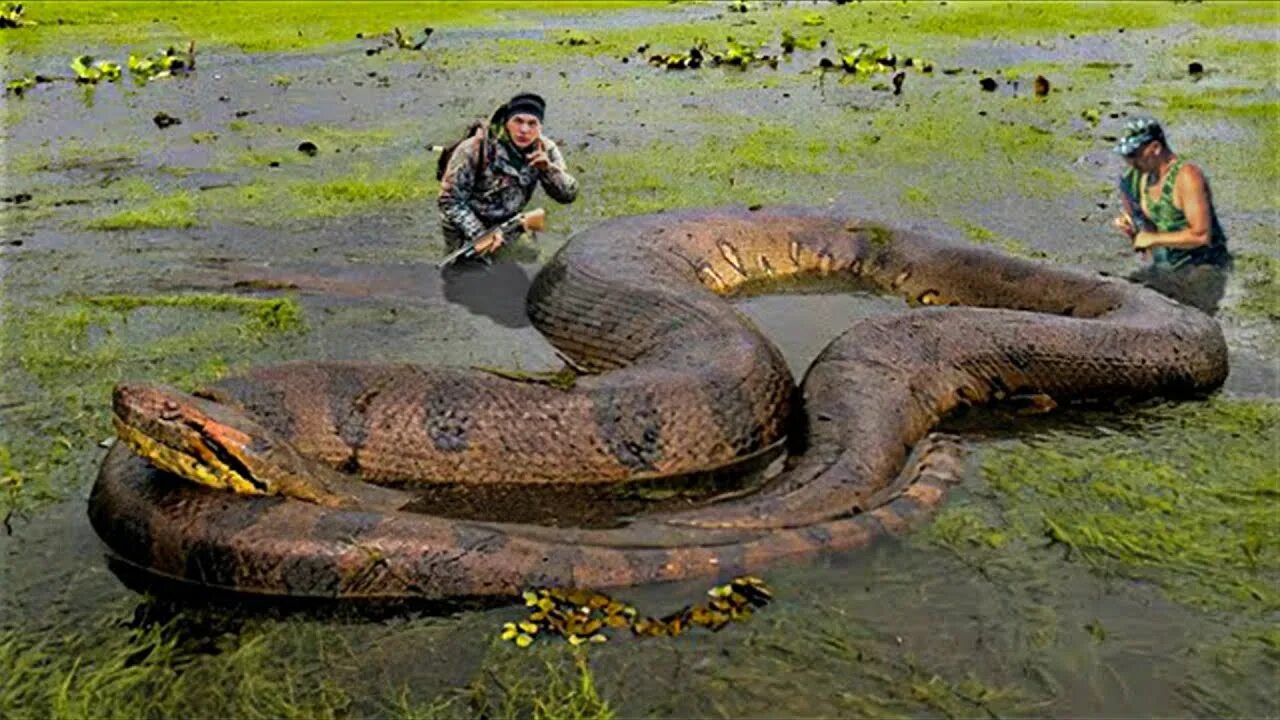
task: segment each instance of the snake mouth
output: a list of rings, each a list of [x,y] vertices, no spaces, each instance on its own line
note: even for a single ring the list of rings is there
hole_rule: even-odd
[[[270,493],[269,485],[255,475],[245,454],[252,440],[249,435],[213,417],[202,409],[200,399],[163,386],[121,384],[113,392],[113,423],[118,437],[136,453],[161,469],[217,489],[229,489],[238,493],[261,495]]]

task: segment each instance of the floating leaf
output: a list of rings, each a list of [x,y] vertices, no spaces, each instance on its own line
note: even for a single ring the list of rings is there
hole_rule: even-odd
[[[81,55],[73,59],[69,65],[75,74],[77,82],[86,83],[95,83],[101,78],[101,71],[93,66],[93,57],[88,55]]]
[[[38,24],[32,21],[26,20],[23,16],[24,9],[22,4],[17,3],[7,2],[0,11],[0,29],[15,28],[26,26],[32,26]]]
[[[6,92],[13,94],[19,97],[23,96],[26,90],[35,86],[36,82],[34,77],[29,76],[9,81],[6,86]]]
[[[521,648],[525,648],[531,645],[533,641],[532,637],[526,634],[519,634],[515,639],[515,644]]]
[[[101,77],[109,81],[114,81],[120,78],[121,74],[121,69],[119,65],[115,63],[107,61],[97,63],[96,68],[100,71]]]
[[[576,646],[587,642],[598,643],[606,642],[608,629],[630,629],[634,635],[641,637],[676,637],[697,626],[717,631],[733,620],[743,620],[751,616],[753,607],[763,607],[773,596],[761,579],[751,576],[741,576],[724,585],[713,587],[707,592],[712,598],[707,605],[687,607],[662,618],[641,617],[634,608],[605,594],[582,588],[557,588],[529,590],[521,594],[527,607],[534,608],[526,619],[517,623],[505,623],[502,635],[503,640],[513,640],[522,647],[530,643],[538,633],[558,634]]]

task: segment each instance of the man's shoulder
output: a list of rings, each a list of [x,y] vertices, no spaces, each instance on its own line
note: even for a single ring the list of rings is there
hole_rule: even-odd
[[[485,139],[484,134],[478,132],[459,142],[454,151],[469,154],[477,154],[483,146]]]
[[[1178,180],[1180,181],[1184,178],[1195,180],[1203,181],[1204,173],[1201,167],[1197,164],[1191,161],[1184,161],[1181,164],[1179,171]]]
[[[1207,182],[1203,170],[1195,163],[1188,161],[1183,161],[1179,167],[1177,176],[1175,179],[1175,187],[1181,189],[1193,190],[1204,186]]]

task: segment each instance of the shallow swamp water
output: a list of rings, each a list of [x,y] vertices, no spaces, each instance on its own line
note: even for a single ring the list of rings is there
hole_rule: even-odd
[[[1273,4],[736,3],[447,6],[428,3],[117,5],[26,3],[20,27],[0,29],[6,79],[54,77],[3,97],[3,174],[0,178],[0,338],[0,717],[492,717],[1277,716],[1280,628],[1280,396],[1276,322],[1280,317],[1279,156],[1280,11]],[[1018,254],[1125,275],[1138,264],[1107,224],[1116,212],[1114,138],[1133,114],[1159,116],[1176,149],[1205,166],[1236,260],[1218,307],[1233,366],[1224,389],[1205,401],[1121,403],[1029,415],[1011,406],[948,419],[970,450],[967,477],[932,521],[897,541],[765,572],[774,603],[721,631],[575,647],[543,637],[525,649],[499,639],[502,626],[523,616],[520,604],[367,612],[208,604],[127,582],[113,572],[85,516],[85,499],[109,437],[109,388],[122,378],[161,379],[187,388],[243,368],[295,359],[357,359],[550,370],[558,359],[523,315],[523,293],[540,266],[573,232],[618,215],[700,205],[803,204],[831,207]],[[550,227],[488,268],[441,275],[433,150],[521,88],[549,97],[547,125],[583,186],[578,203],[560,207],[544,197]],[[797,377],[828,341],[862,316],[907,309],[898,300],[822,291],[734,300],[782,350]],[[195,72],[143,81],[126,68],[119,81],[73,82],[72,57],[118,62],[196,41]],[[615,595],[656,616],[705,598],[705,581],[619,590]],[[904,82],[895,94],[889,72],[844,73],[838,66],[862,44],[895,54]],[[744,66],[668,69],[700,42],[704,52],[745,53]],[[394,46],[392,28],[428,38],[420,50]]]

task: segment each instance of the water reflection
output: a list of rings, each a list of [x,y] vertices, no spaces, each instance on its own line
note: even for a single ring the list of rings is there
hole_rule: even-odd
[[[1129,279],[1151,288],[1173,299],[1196,308],[1212,316],[1217,312],[1219,304],[1223,296],[1231,266],[1195,265],[1172,269],[1149,265],[1129,275]]]
[[[447,301],[464,306],[474,314],[486,316],[498,324],[510,328],[526,327],[530,324],[525,307],[525,298],[532,281],[528,273],[521,265],[511,262],[500,261],[490,264],[476,261],[457,262],[442,271],[444,295]]]

